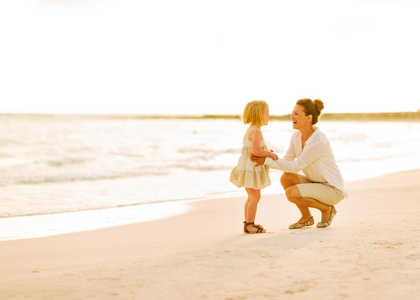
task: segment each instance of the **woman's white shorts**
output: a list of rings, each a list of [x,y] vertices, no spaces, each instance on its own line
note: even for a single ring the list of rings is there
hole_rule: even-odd
[[[326,183],[318,183],[310,181],[306,176],[300,174],[296,174],[300,180],[300,184],[295,185],[299,190],[302,196],[302,197],[312,198],[321,202],[328,205],[335,205],[341,201],[344,197],[343,193],[338,189]]]

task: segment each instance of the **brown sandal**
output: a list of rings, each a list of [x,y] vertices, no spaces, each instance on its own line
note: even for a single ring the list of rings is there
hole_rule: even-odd
[[[251,234],[258,233],[265,233],[265,230],[263,226],[256,224],[253,223],[255,222],[251,222],[247,223],[246,221],[242,222],[244,223],[244,232],[247,233]],[[255,228],[257,228],[257,231],[255,232],[251,232],[247,229],[247,225],[248,226],[251,225]]]

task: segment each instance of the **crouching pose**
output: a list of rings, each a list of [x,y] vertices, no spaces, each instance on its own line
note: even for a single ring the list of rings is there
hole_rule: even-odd
[[[293,124],[293,128],[298,130],[292,135],[289,147],[283,159],[273,160],[269,157],[260,157],[252,155],[250,160],[257,162],[256,166],[265,165],[271,168],[281,170],[285,172],[281,178],[281,182],[288,200],[296,205],[301,214],[301,218],[297,222],[290,225],[289,229],[298,229],[314,224],[314,219],[309,209],[312,208],[318,209],[321,213],[321,220],[317,225],[318,228],[324,228],[329,226],[337,212],[334,206],[347,196],[342,175],[338,167],[331,147],[328,138],[318,127],[314,126],[318,121],[322,110],[324,106],[322,101],[318,99],[313,100],[305,98],[297,101],[292,113],[291,118]],[[304,174],[298,174],[301,170]]]

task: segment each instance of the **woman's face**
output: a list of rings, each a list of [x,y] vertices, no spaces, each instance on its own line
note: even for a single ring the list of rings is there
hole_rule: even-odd
[[[268,106],[267,106],[262,116],[262,120],[264,125],[267,125],[270,117],[269,110]]]
[[[293,122],[293,129],[299,129],[308,126],[308,123],[311,124],[311,115],[306,116],[304,110],[303,106],[299,105],[295,105],[291,117],[290,117]]]

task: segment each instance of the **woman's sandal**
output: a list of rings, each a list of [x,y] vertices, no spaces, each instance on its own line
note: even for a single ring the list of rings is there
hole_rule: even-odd
[[[253,223],[255,222],[251,222],[247,223],[246,221],[242,222],[244,223],[244,232],[247,233],[253,234],[256,233],[264,233],[266,232],[263,226],[256,224]],[[248,226],[251,225],[255,228],[257,228],[257,231],[255,232],[251,232],[247,229],[247,225]]]
[[[289,224],[289,229],[300,229],[306,226],[310,226],[314,225],[314,219],[312,215],[308,220],[303,223],[294,223],[290,225]]]
[[[329,226],[330,226],[331,223],[333,219],[337,212],[334,206],[332,206],[330,217],[328,221],[324,222],[320,222],[317,224],[317,228],[325,228]]]

